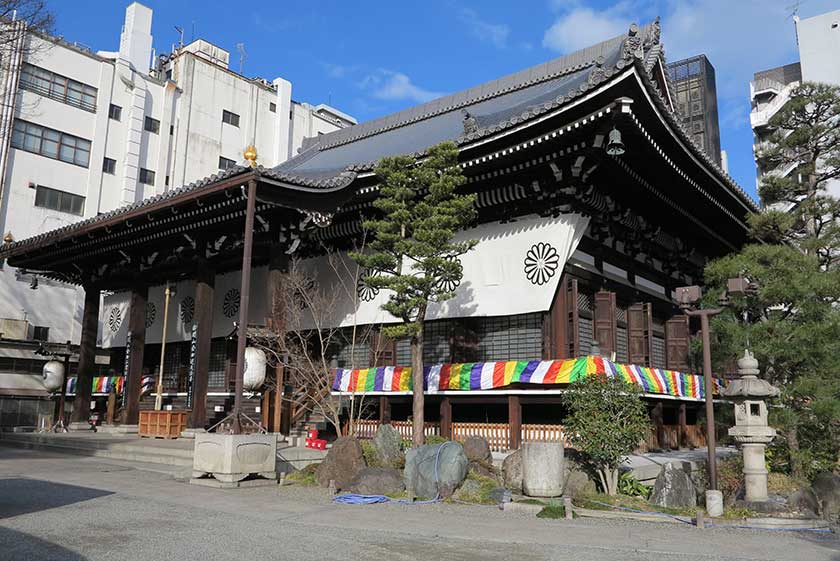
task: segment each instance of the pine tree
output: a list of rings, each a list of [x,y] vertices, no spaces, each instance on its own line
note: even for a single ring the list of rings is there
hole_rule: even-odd
[[[418,162],[413,156],[398,156],[381,159],[375,170],[379,183],[379,196],[373,203],[378,215],[363,222],[363,226],[373,237],[366,254],[353,253],[352,258],[367,271],[362,280],[368,287],[390,291],[389,299],[381,308],[400,320],[400,324],[383,328],[383,335],[393,338],[410,337],[411,359],[413,378],[413,442],[416,447],[424,443],[423,347],[424,341],[424,320],[429,303],[449,300],[463,275],[460,257],[476,245],[475,241],[453,242],[453,235],[475,219],[475,196],[458,194],[458,188],[466,181],[457,162],[458,151],[455,143],[445,142],[429,149],[426,157]]]

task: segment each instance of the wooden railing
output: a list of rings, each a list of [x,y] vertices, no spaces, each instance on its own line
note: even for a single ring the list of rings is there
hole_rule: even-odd
[[[491,451],[504,451],[509,448],[510,430],[508,423],[484,423],[452,422],[452,440],[463,442],[468,436],[479,436],[488,441]]]
[[[367,419],[369,420],[359,420],[356,424],[356,437],[360,439],[372,439],[375,435],[380,424],[379,420]],[[391,421],[390,423],[397,431],[403,439],[411,439],[413,427],[412,423],[408,421]],[[424,424],[424,432],[425,436],[440,435],[439,423],[428,422]]]
[[[562,425],[548,424],[522,424],[522,436],[521,438],[523,442],[563,442],[566,448],[571,446],[566,438],[564,427]]]

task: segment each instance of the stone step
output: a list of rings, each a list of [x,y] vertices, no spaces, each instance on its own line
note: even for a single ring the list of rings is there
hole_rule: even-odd
[[[70,454],[175,466],[190,467],[192,463],[193,450],[191,446],[187,447],[161,446],[138,440],[130,443],[123,442],[101,441],[83,437],[75,437],[71,434],[44,435],[31,433],[27,435],[4,433],[0,439],[0,445]]]

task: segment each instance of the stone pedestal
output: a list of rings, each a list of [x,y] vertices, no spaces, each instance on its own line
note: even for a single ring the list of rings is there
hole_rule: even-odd
[[[210,476],[225,484],[237,484],[249,476],[256,476],[271,480],[276,479],[276,456],[277,440],[274,434],[244,434],[240,435],[209,433],[195,433],[195,439],[193,472],[192,476],[196,479]]]
[[[723,496],[722,492],[717,490],[707,490],[705,494],[706,512],[709,517],[718,517],[722,516],[724,511]]]
[[[180,434],[181,438],[191,439],[195,438],[197,434],[205,434],[208,432],[202,428],[185,428]]]
[[[760,502],[768,500],[767,481],[767,473],[765,459],[765,451],[766,445],[763,443],[745,443],[741,445],[744,464],[743,472],[745,477],[745,500],[751,502]]]

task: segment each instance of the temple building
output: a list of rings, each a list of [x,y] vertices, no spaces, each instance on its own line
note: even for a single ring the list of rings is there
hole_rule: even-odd
[[[468,192],[476,194],[477,221],[458,236],[480,241],[462,260],[464,275],[451,301],[430,307],[426,320],[427,419],[432,431],[451,437],[464,422],[504,427],[498,448],[516,447],[532,426],[562,434],[562,392],[568,381],[596,372],[622,376],[641,385],[657,426],[654,445],[702,444],[696,421],[703,397],[702,377],[694,375],[688,345],[693,327],[675,304],[674,289],[702,282],[703,266],[712,259],[738,249],[747,239],[746,216],[757,210],[754,202],[684,130],[668,83],[658,20],[591,47],[400,112],[305,140],[299,155],[273,168],[236,166],[208,178],[76,224],[4,246],[0,254],[11,265],[85,288],[81,352],[72,418],[79,422],[89,415],[92,364],[98,328],[116,371],[127,374],[124,423],[136,423],[139,409],[152,407],[152,399],[140,399],[143,377],[157,372],[164,333],[164,405],[189,409],[191,427],[206,428],[229,411],[239,317],[247,318],[249,328],[269,327],[277,283],[295,258],[325,286],[331,281],[327,255],[341,255],[362,237],[361,217],[370,214],[378,191],[374,166],[382,157],[406,153],[422,159],[427,148],[446,140],[456,142]],[[410,410],[408,341],[386,341],[386,353],[357,346],[335,350],[334,396],[363,392],[375,398],[371,422],[407,420]],[[379,325],[395,321],[379,308],[388,296],[360,283],[355,296],[336,305],[334,326]],[[271,395],[246,398],[247,408],[273,426],[305,421],[303,417],[281,419]],[[164,288],[168,282],[174,289],[166,314]]]

